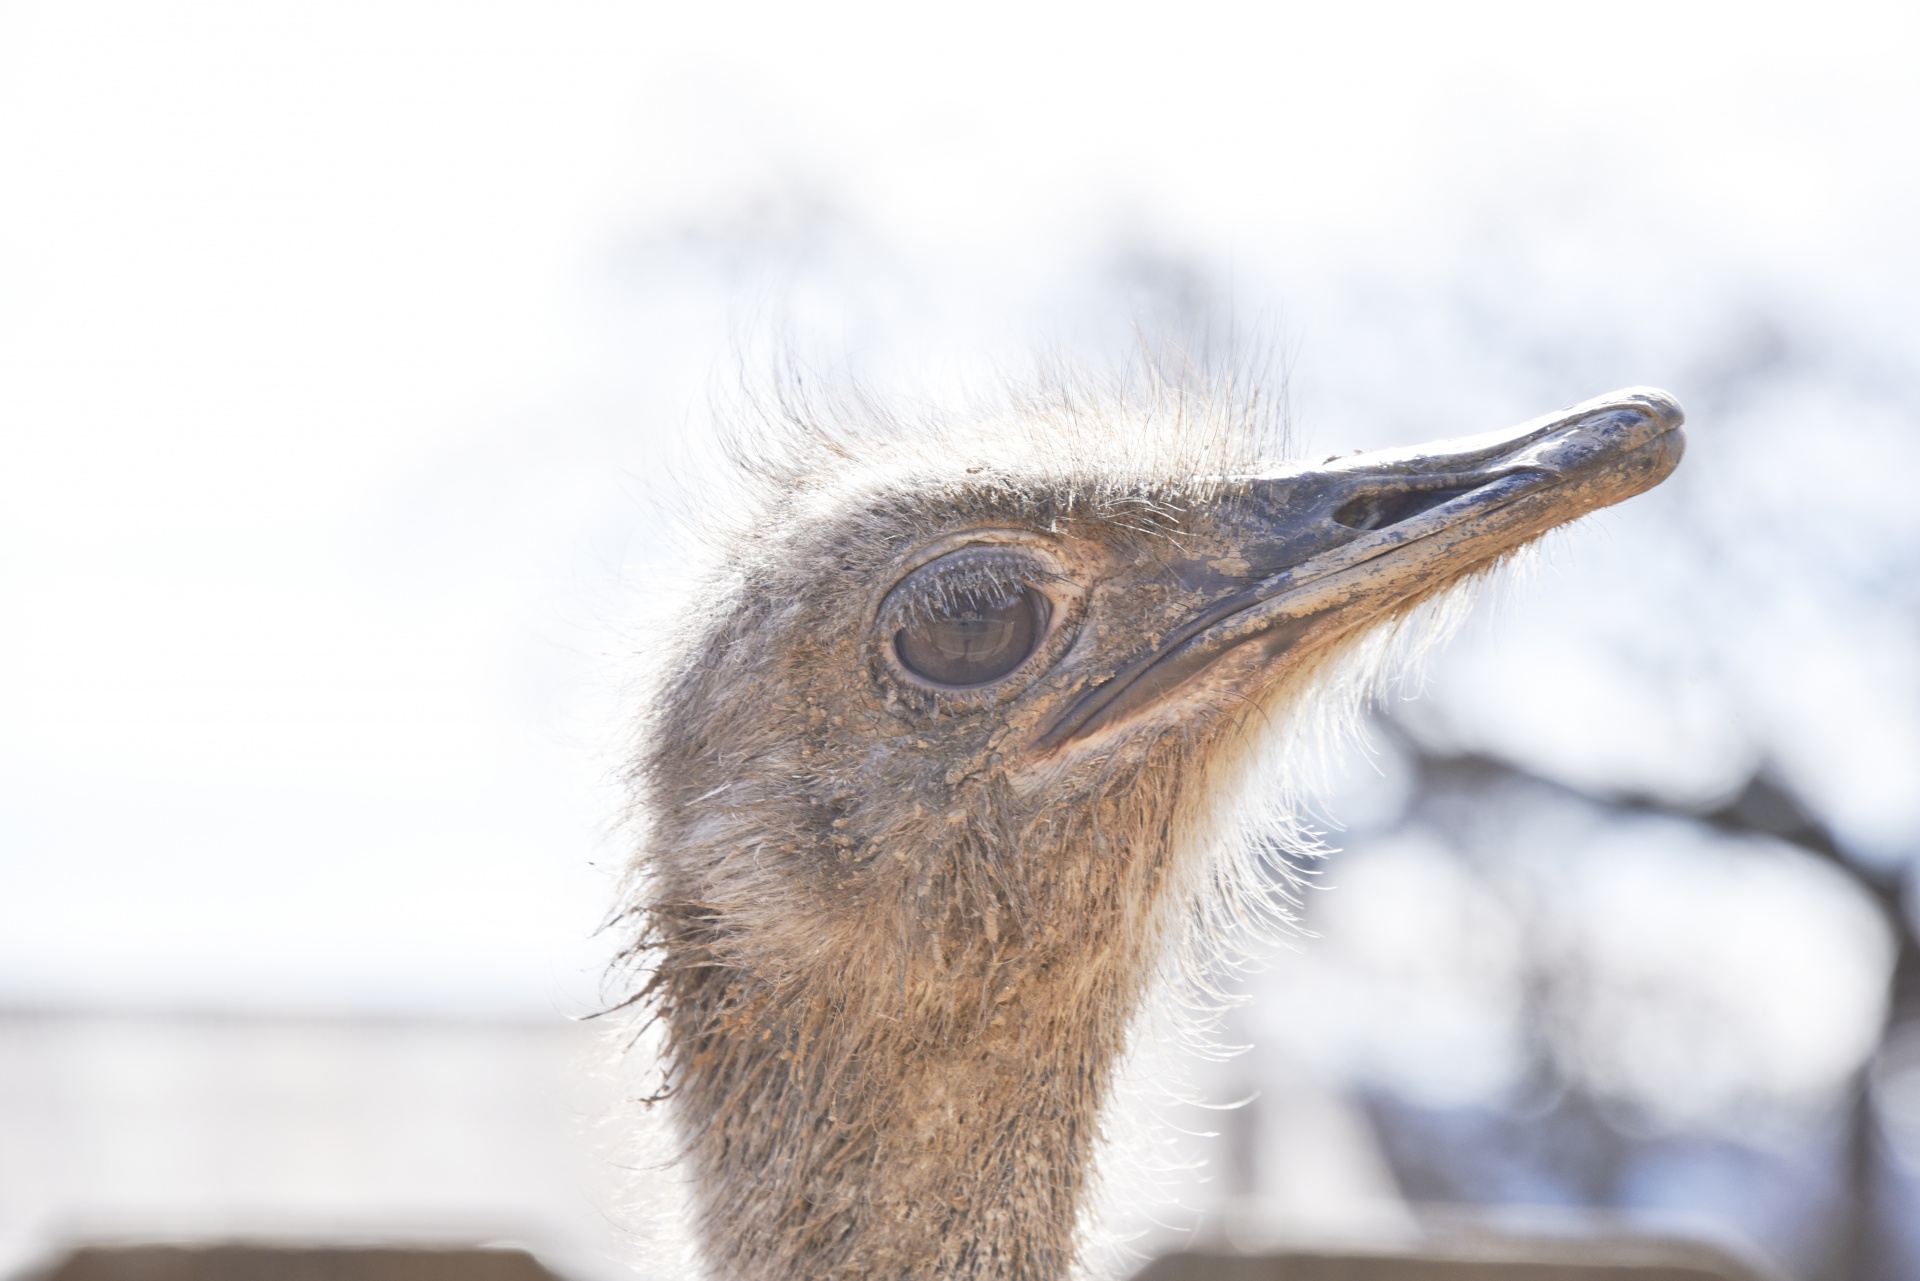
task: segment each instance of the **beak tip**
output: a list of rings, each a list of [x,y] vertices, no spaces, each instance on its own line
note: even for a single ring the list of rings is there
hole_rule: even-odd
[[[1620,400],[1645,412],[1667,430],[1679,429],[1685,422],[1685,411],[1675,396],[1663,390],[1650,387],[1634,387],[1617,394]]]

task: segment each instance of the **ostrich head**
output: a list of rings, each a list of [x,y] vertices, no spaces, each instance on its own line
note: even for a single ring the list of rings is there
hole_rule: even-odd
[[[639,996],[664,1026],[667,1086],[694,1184],[700,1245],[715,1274],[732,1278],[1058,1278],[1071,1270],[1103,1103],[1131,1026],[1177,947],[1221,889],[1222,815],[1257,748],[1331,661],[1358,641],[1558,524],[1656,485],[1681,457],[1680,409],[1663,393],[1634,389],[1590,402],[1504,433],[1299,466],[1173,464],[1116,427],[1104,438],[1043,417],[1026,430],[1029,446],[954,453],[829,450],[825,465],[793,477],[709,586],[659,694],[636,779],[649,830],[634,889],[647,980]]]

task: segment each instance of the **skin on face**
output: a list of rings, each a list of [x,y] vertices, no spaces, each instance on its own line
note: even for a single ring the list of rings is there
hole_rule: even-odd
[[[1664,393],[1633,389],[1488,437],[1168,484],[1072,482],[976,469],[956,478],[912,477],[799,501],[765,530],[667,688],[638,779],[652,823],[640,912],[654,969],[643,995],[667,1027],[668,1076],[694,1177],[706,1256],[727,1277],[1060,1277],[1068,1270],[1111,1070],[1199,892],[1195,852],[1262,723],[1345,645],[1564,522],[1657,485],[1682,454],[1681,410]]]

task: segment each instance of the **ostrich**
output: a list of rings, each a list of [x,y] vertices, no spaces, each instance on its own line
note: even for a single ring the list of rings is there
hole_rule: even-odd
[[[1204,427],[1232,416],[1188,396],[1152,412],[1064,399],[926,449],[904,434],[866,443],[815,428],[808,458],[771,468],[768,507],[735,539],[661,672],[633,782],[646,830],[629,891],[635,1004],[662,1028],[665,1090],[693,1191],[696,1244],[713,1275],[747,1281],[817,1278],[1061,1279],[1074,1269],[1109,1089],[1144,1007],[1257,885],[1235,815],[1257,764],[1303,698],[1341,677],[1367,640],[1555,526],[1654,486],[1680,461],[1682,411],[1666,393],[1632,388],[1494,434],[1294,466],[1263,463],[1255,433]]]

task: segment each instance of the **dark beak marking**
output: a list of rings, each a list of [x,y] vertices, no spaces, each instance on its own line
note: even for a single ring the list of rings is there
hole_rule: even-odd
[[[1425,489],[1385,489],[1361,494],[1341,505],[1332,515],[1334,522],[1348,528],[1364,531],[1379,530],[1402,522],[1453,499],[1469,493],[1485,484],[1484,479],[1472,483]]]

